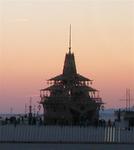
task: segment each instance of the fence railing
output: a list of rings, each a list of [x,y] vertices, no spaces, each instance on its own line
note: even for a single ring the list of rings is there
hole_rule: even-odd
[[[43,142],[54,143],[58,142],[63,143],[129,143],[134,144],[134,128],[127,129],[111,127],[90,127],[70,126],[33,126],[19,125],[15,127],[16,126],[10,125],[6,125],[4,126],[0,126],[0,142]]]

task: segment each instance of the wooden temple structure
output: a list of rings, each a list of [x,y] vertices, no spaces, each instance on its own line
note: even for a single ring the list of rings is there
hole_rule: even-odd
[[[66,52],[65,58],[62,75],[61,74],[49,79],[47,82],[48,83],[48,87],[40,90],[41,104],[43,105],[44,113],[44,123],[50,125],[80,125],[85,124],[90,125],[95,123],[99,118],[99,111],[101,107],[102,103],[103,104],[101,99],[99,96],[99,91],[90,86],[92,84],[92,80],[89,79],[77,73],[74,54],[71,50],[71,30],[70,28],[70,33],[69,50],[67,54]]]

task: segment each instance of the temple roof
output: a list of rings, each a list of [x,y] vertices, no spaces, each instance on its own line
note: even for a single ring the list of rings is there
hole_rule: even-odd
[[[85,91],[99,91],[89,86],[85,86],[87,85],[83,86],[79,86],[77,87],[79,91],[80,90],[82,89],[83,91],[87,90]]]
[[[57,81],[59,81],[68,80],[72,78],[77,80],[80,81],[93,81],[79,74],[72,75],[74,76],[68,75],[69,76],[62,74],[59,75],[49,79],[48,81],[54,81],[52,80]]]
[[[63,68],[63,73],[54,77],[49,79],[48,81],[52,81],[52,80],[56,81],[71,80],[71,79],[79,81],[93,81],[77,73],[77,71],[76,67],[74,54],[70,51],[66,54]]]
[[[46,88],[40,90],[42,91],[53,90],[63,90],[63,86],[61,85],[53,85]],[[73,87],[77,90],[77,89],[80,90],[93,91],[99,91],[89,86],[83,85],[81,86],[77,86]]]
[[[63,86],[61,85],[53,85],[46,88],[40,90],[42,91],[53,90],[63,89]]]

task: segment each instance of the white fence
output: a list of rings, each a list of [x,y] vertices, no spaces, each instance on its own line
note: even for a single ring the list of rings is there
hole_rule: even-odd
[[[12,125],[7,125],[5,126],[0,126],[0,142],[43,142],[50,143],[52,142],[57,143],[55,142],[64,143],[133,143],[134,145],[134,128],[129,129],[131,130],[120,129],[122,128],[108,127],[90,127],[70,126],[33,126],[19,125],[15,127]]]

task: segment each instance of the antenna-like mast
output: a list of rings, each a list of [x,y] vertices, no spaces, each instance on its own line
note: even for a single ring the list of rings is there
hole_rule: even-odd
[[[126,111],[130,110],[128,111],[130,111],[131,105],[131,99],[132,101],[130,93],[130,89],[127,88],[126,91],[126,98],[125,99],[121,99],[122,101],[126,101]]]
[[[69,38],[69,53],[71,53],[71,25],[70,23],[70,27]]]

